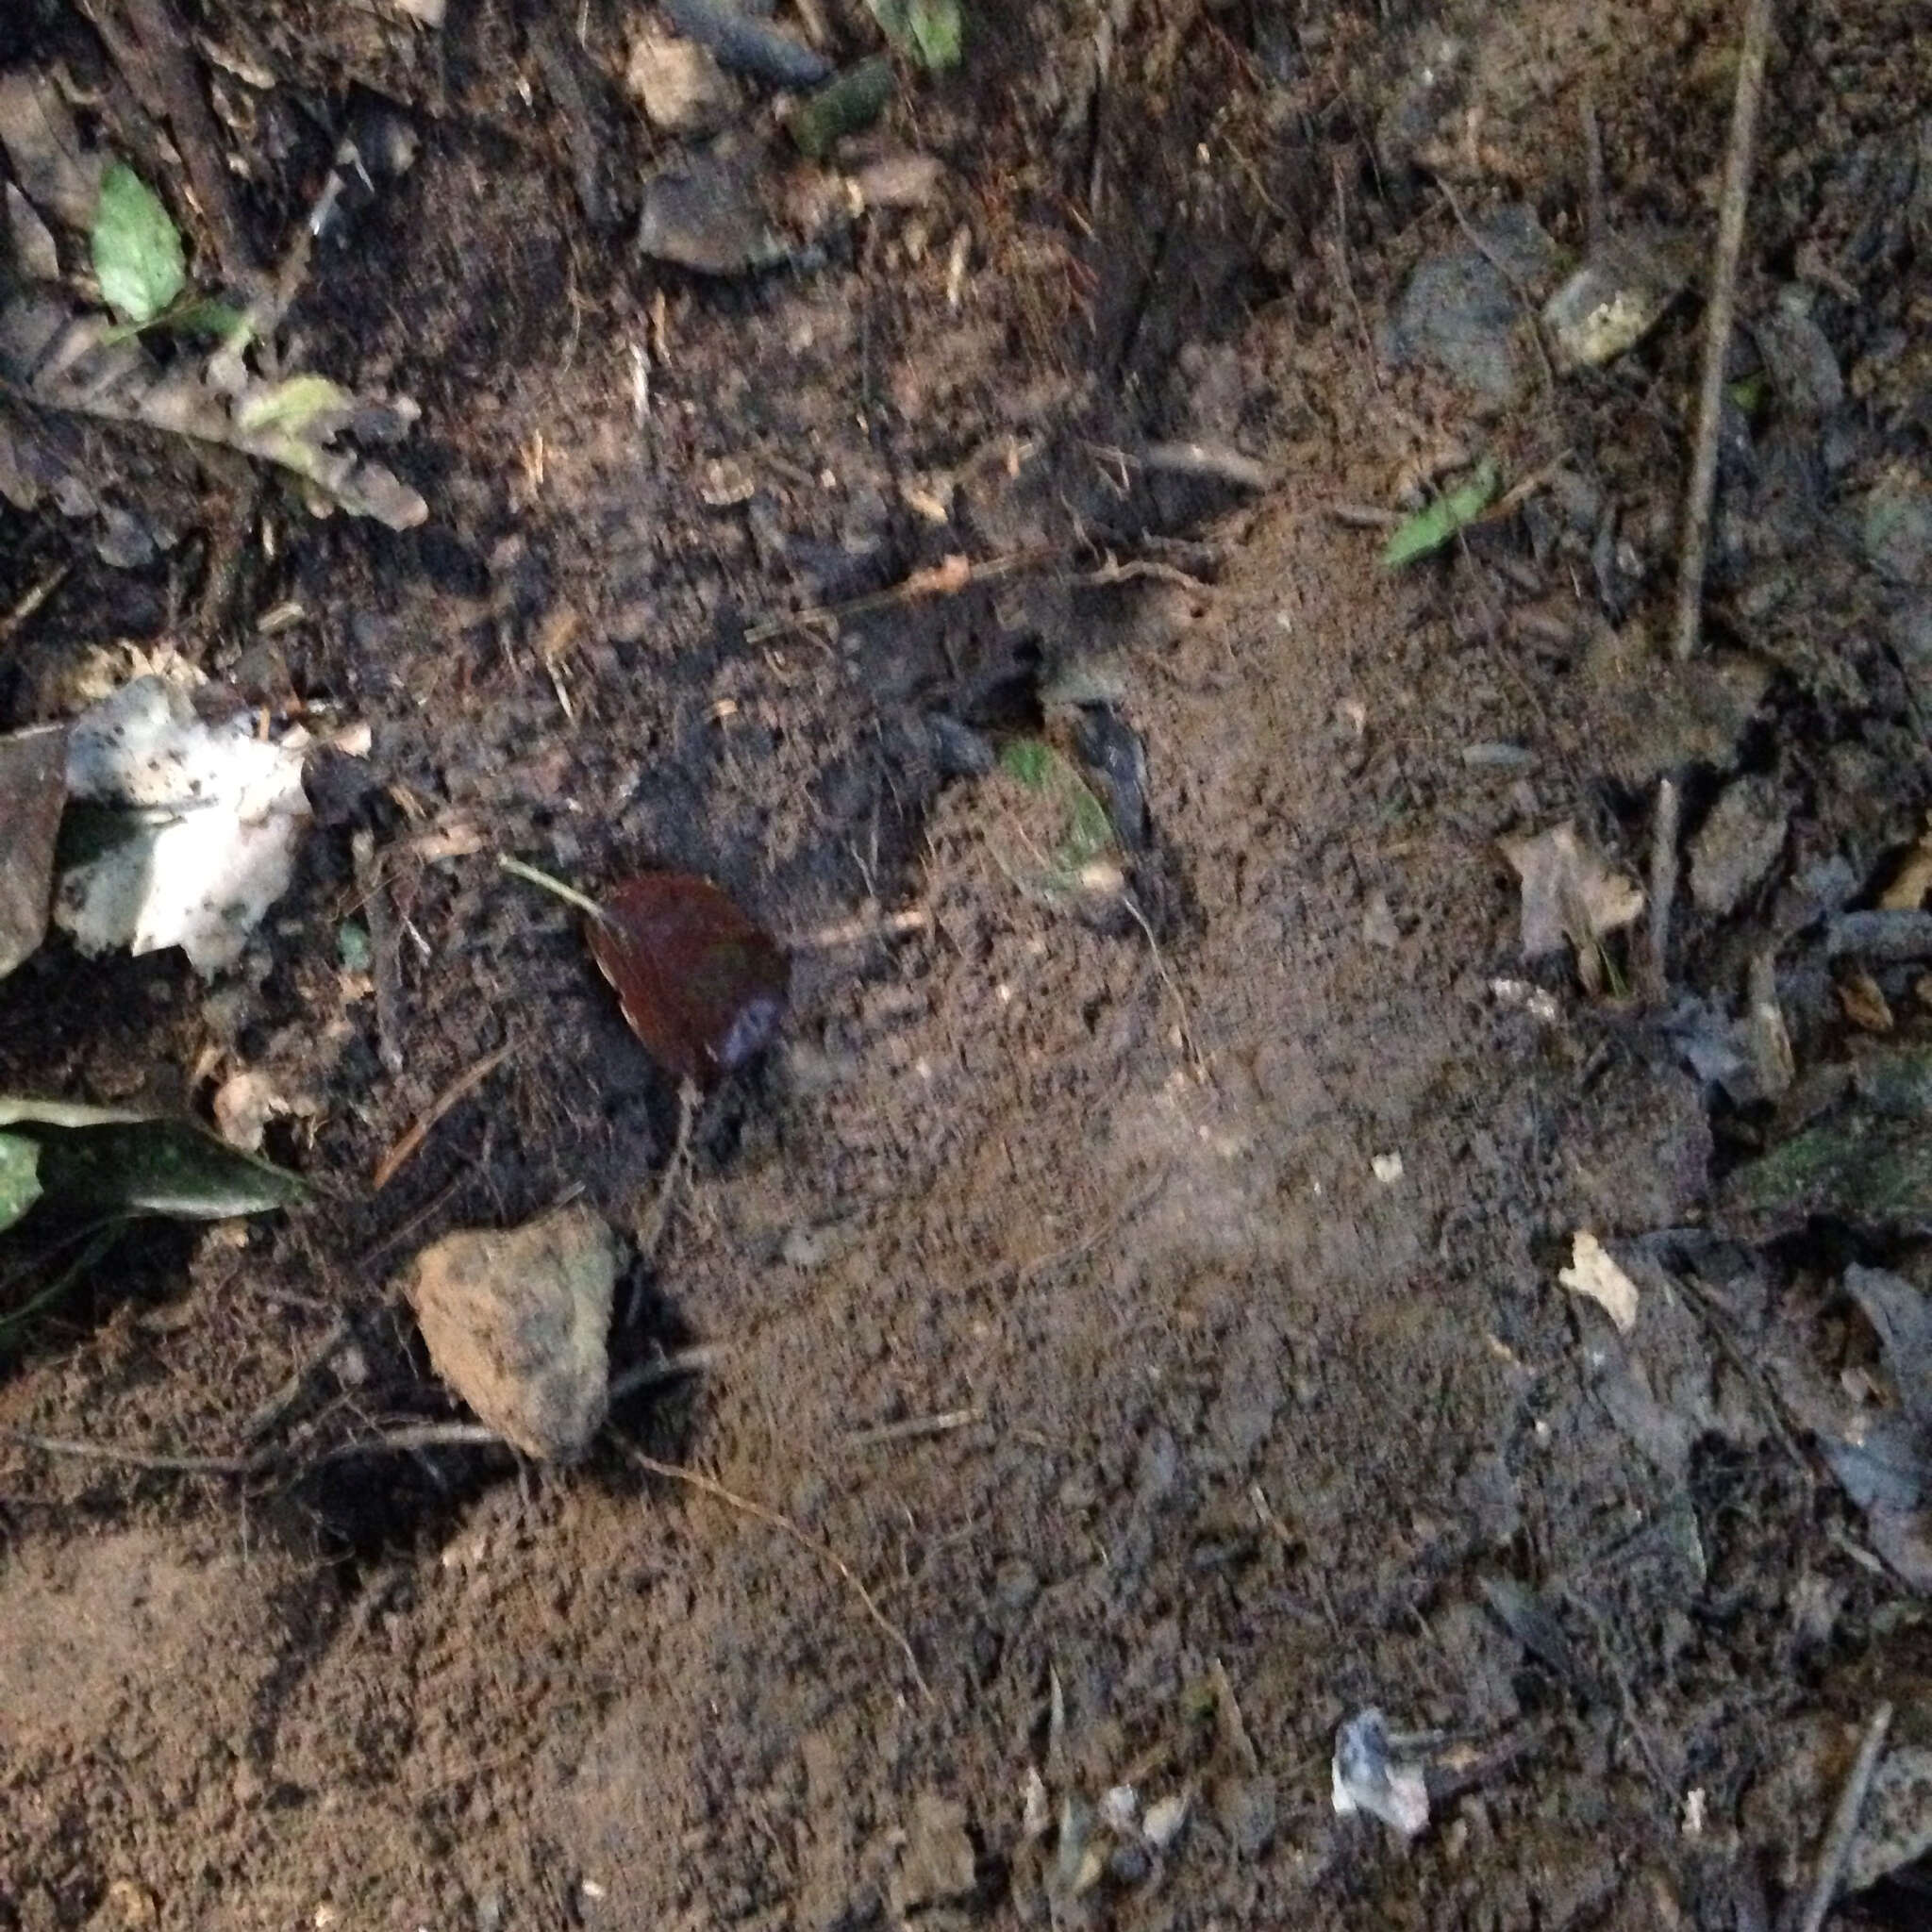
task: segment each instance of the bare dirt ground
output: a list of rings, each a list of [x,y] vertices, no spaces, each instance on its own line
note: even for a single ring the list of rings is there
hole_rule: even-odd
[[[665,1241],[626,1275],[615,1355],[714,1343],[703,1375],[626,1402],[584,1465],[546,1473],[486,1447],[363,1456],[247,1481],[78,1458],[0,1436],[0,1927],[564,1926],[1761,1927],[1799,1890],[1873,1700],[1909,1746],[1932,1745],[1926,1623],[1778,1392],[1785,1360],[1826,1380],[1872,1355],[1834,1282],[1857,1258],[1926,1281],[1914,1229],[1727,1215],[1725,1177],[1781,1127],[1702,1085],[1641,989],[1587,995],[1566,955],[1525,969],[1505,840],[1567,819],[1641,876],[1657,775],[1687,771],[1687,830],[1739,771],[1776,787],[1790,821],[1775,868],[1729,908],[1679,900],[1672,985],[1734,993],[1810,864],[1838,853],[1863,882],[1915,838],[1927,802],[1925,582],[1860,548],[1855,508],[1884,476],[1925,473],[1932,157],[1916,9],[1872,0],[1780,15],[1741,308],[1808,275],[1849,390],[1808,442],[1762,437],[1714,574],[1712,688],[1619,658],[1666,624],[1697,345],[1695,295],[1607,371],[1552,372],[1508,296],[1513,380],[1484,397],[1402,344],[1407,277],[1473,222],[1521,204],[1574,256],[1587,222],[1581,102],[1595,104],[1612,222],[1707,246],[1735,67],[1728,7],[1130,7],[1096,12],[972,6],[964,70],[905,88],[879,141],[946,163],[937,202],[836,231],[811,262],[726,281],[651,267],[630,246],[643,125],[614,108],[591,147],[508,8],[453,6],[440,40],[329,8],[204,5],[205,39],[268,70],[243,210],[272,254],[352,82],[405,104],[422,153],[314,270],[293,325],[317,365],[423,405],[397,463],[432,507],[406,535],[200,484],[199,539],[144,574],[108,571],[52,515],[0,531],[4,602],[71,556],[75,574],[0,655],[0,724],[45,716],[82,645],[160,639],[258,697],[370,722],[372,756],[325,765],[300,875],[232,976],[200,983],[176,953],[87,962],[57,941],[0,986],[0,1088],[194,1106],[244,1065],[306,1104],[270,1141],[320,1196],[282,1217],[125,1241],[0,1368],[7,1431],[208,1457],[242,1449],[266,1404],[283,1433],[451,1416],[391,1282],[424,1241],[585,1197],[628,1236],[649,1226],[675,1096],[628,1035],[564,909],[500,876],[498,850],[593,886],[650,861],[708,873],[798,947],[784,1041],[711,1104]],[[1015,888],[1007,798],[958,746],[1064,724],[1074,678],[1145,747],[1148,842],[1130,861],[1137,919],[1082,919]],[[1560,483],[1422,566],[1391,574],[1357,517],[1479,453]],[[1412,1844],[1330,1804],[1336,1727],[1365,1706],[1435,1740],[1434,1824]],[[358,828],[376,832],[397,916],[395,1040],[339,956]],[[1624,1242],[1645,1303],[1628,1338],[1557,1284],[1578,1227]],[[1078,1822],[1116,1785],[1190,1807],[1161,1852],[1094,1830],[1107,1868],[1079,1874]],[[997,566],[963,591],[788,625],[958,556]],[[454,1080],[508,1051],[380,1191],[369,1174]],[[1264,488],[1147,464],[1148,446],[1191,440],[1255,458]],[[1790,1017],[1800,1068],[1831,1059],[1851,1028],[1826,993]],[[784,1515],[806,1539],[631,1463],[627,1441]],[[75,23],[47,7],[9,55],[82,61]],[[585,15],[588,70],[621,72],[627,13]],[[202,590],[225,527],[243,536],[222,596]],[[1899,1880],[1866,1923],[1927,1924]],[[1907,1040],[1927,1011],[1887,979]]]

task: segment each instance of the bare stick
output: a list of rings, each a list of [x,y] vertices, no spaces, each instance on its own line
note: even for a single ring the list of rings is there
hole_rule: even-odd
[[[352,858],[369,936],[379,1060],[391,1075],[401,1074],[405,1063],[400,1039],[401,990],[399,942],[373,833],[365,829],[355,832],[351,843]]]
[[[498,1447],[509,1449],[513,1446],[486,1424],[447,1422],[403,1426],[378,1435],[350,1441],[321,1454],[305,1469],[363,1457],[410,1452],[436,1447]]]
[[[985,1409],[972,1407],[857,1430],[847,1435],[844,1445],[849,1449],[872,1448],[908,1441],[937,1437],[985,1421]]]
[[[1053,546],[1039,546],[972,563],[962,556],[951,557],[938,565],[917,570],[897,585],[836,605],[812,607],[788,616],[774,617],[747,627],[743,637],[748,644],[763,642],[794,630],[827,625],[928,598],[957,595],[974,586],[1049,562],[1058,553]]]
[[[728,1351],[724,1344],[700,1344],[634,1365],[609,1382],[608,1398],[613,1405],[636,1393],[674,1381],[709,1371],[724,1358]]]
[[[1677,840],[1679,818],[1679,791],[1672,777],[1660,778],[1654,816],[1650,867],[1650,913],[1648,936],[1649,993],[1654,1001],[1662,1001],[1668,987],[1667,958],[1673,903],[1677,882]]]
[[[1716,473],[1725,363],[1732,328],[1758,108],[1763,90],[1771,25],[1771,0],[1748,0],[1720,206],[1718,236],[1706,319],[1705,349],[1691,474],[1685,505],[1674,646],[1679,660],[1690,658],[1698,647],[1704,576],[1707,557]]]
[[[916,1687],[929,1700],[932,1694],[908,1641],[884,1613],[874,1596],[847,1563],[826,1545],[809,1537],[788,1517],[730,1490],[703,1473],[655,1458],[620,1436],[618,1441],[630,1460],[646,1473],[686,1485],[774,1528],[834,1570],[853,1589],[873,1623],[904,1656]]]
[[[1593,257],[1602,251],[1609,238],[1606,200],[1604,154],[1599,125],[1592,100],[1586,92],[1581,105],[1581,113],[1586,172],[1586,232],[1588,252]]]
[[[28,622],[66,579],[73,568],[71,562],[60,566],[31,587],[5,615],[0,617],[0,644],[4,644],[17,631]]]
[[[268,1465],[269,1456],[235,1457],[175,1455],[77,1439],[48,1436],[10,1429],[0,1432],[1,1437],[42,1454],[99,1462],[150,1472],[230,1477],[245,1475]]]
[[[1892,1706],[1888,1702],[1879,1704],[1868,1724],[1857,1758],[1840,1795],[1824,1845],[1821,1851],[1813,1887],[1797,1932],[1820,1932],[1831,1908],[1856,1836],[1862,1810],[1883,1750],[1892,1715]]]
[[[483,1058],[454,1082],[385,1155],[373,1174],[373,1189],[379,1191],[415,1154],[435,1125],[508,1057],[511,1048],[507,1045]]]

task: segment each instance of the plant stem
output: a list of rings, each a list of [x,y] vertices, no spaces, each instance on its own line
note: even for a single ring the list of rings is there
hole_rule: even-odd
[[[603,924],[605,917],[602,909],[594,900],[556,877],[508,854],[499,854],[499,865],[502,870],[547,891],[581,910],[587,916]]]

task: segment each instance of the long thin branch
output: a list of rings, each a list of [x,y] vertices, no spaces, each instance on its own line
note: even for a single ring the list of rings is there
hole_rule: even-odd
[[[1707,558],[1726,358],[1733,323],[1757,117],[1768,57],[1773,0],[1748,0],[1720,206],[1718,236],[1706,319],[1705,351],[1691,475],[1685,505],[1674,646],[1680,661],[1694,655],[1699,641],[1704,576]]]

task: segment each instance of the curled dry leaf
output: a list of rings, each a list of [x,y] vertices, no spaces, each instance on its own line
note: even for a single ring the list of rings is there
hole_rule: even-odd
[[[623,881],[607,895],[588,929],[591,955],[617,993],[625,1022],[660,1064],[678,1077],[707,1088],[757,1055],[774,1036],[788,1000],[790,965],[777,942],[718,888],[694,874],[649,872]]]
[[[1582,954],[1590,952],[1605,936],[1635,922],[1644,908],[1642,890],[1583,843],[1567,822],[1531,838],[1505,841],[1501,850],[1522,880],[1522,951],[1525,959],[1535,959],[1559,950],[1567,939]]]

